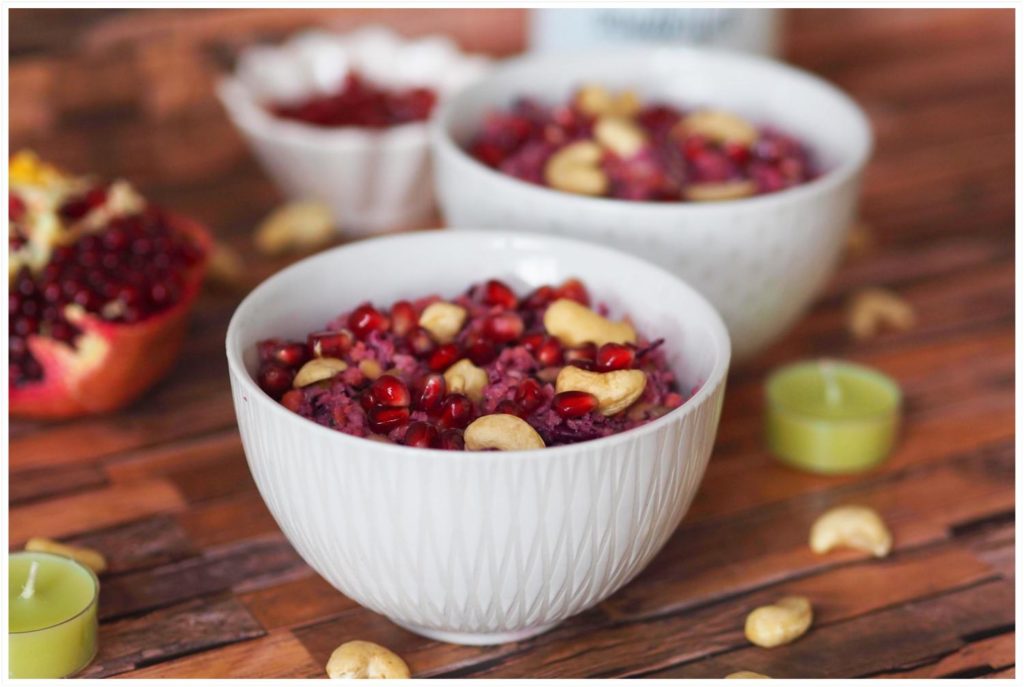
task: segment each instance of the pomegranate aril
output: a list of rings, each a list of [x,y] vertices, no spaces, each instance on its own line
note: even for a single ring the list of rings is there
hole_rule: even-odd
[[[522,335],[524,328],[524,324],[522,319],[516,312],[504,312],[487,318],[484,323],[484,334],[490,339],[500,344],[508,343],[516,340]]]
[[[341,358],[349,351],[353,343],[353,334],[345,329],[338,331],[325,331],[312,333],[307,336],[307,346],[312,355],[319,357]]]
[[[407,407],[411,401],[410,393],[403,381],[392,375],[386,374],[377,378],[369,387],[368,394],[376,405],[391,407]]]
[[[552,401],[552,407],[561,417],[569,419],[582,417],[589,414],[597,408],[598,402],[596,397],[586,392],[580,391],[567,391],[555,395]]]
[[[526,349],[530,353],[535,355],[540,348],[544,343],[548,337],[542,332],[532,332],[523,336],[521,343]]]
[[[501,281],[492,279],[486,282],[483,289],[483,302],[488,305],[501,307],[505,309],[512,310],[516,308],[518,300],[511,288]]]
[[[422,358],[428,355],[434,350],[436,345],[433,339],[425,329],[417,326],[410,332],[406,338],[407,342],[412,353],[418,357]]]
[[[375,406],[367,413],[367,417],[370,428],[375,432],[379,434],[385,434],[405,424],[409,420],[410,412],[408,408],[404,407],[397,407]]]
[[[484,340],[479,340],[469,345],[466,349],[466,355],[476,366],[484,366],[491,362],[497,357],[498,353],[497,349],[494,344]]]
[[[521,382],[517,388],[515,396],[515,400],[524,410],[527,414],[532,412],[542,405],[544,399],[543,390],[539,382],[531,378],[527,378]]]
[[[274,363],[267,363],[261,367],[258,373],[257,378],[258,385],[269,395],[276,399],[291,387],[294,376],[294,372],[288,368]]]
[[[557,290],[557,297],[572,300],[586,306],[590,306],[590,297],[587,290],[580,280],[576,279],[567,279]]]
[[[383,332],[387,330],[389,325],[386,317],[369,303],[364,303],[356,308],[350,315],[348,319],[349,328],[359,340],[364,339],[373,332]]]
[[[552,337],[548,337],[535,353],[535,357],[542,366],[549,367],[561,365],[563,361],[563,352],[562,347],[559,341]]]
[[[428,367],[433,371],[441,371],[445,370],[457,361],[461,355],[458,346],[453,343],[448,343],[437,348],[429,357],[427,363]]]
[[[461,394],[450,394],[443,400],[438,421],[439,425],[444,428],[457,428],[461,429],[468,425],[472,417],[474,408],[472,402],[465,396]]]
[[[554,288],[545,284],[527,295],[523,302],[524,309],[537,309],[545,307],[558,298]]]
[[[444,450],[454,450],[459,451],[464,450],[465,446],[463,432],[458,429],[445,429],[440,434],[437,448]]]
[[[293,389],[286,392],[281,398],[281,404],[293,412],[298,413],[303,399],[302,392],[297,389]]]
[[[519,417],[524,417],[529,414],[518,404],[514,401],[506,399],[499,402],[495,408],[495,413],[513,415]]]
[[[391,313],[391,329],[396,335],[404,337],[418,325],[418,317],[414,306],[408,301],[398,301],[392,306]]]
[[[446,383],[442,374],[428,374],[416,381],[413,386],[412,397],[412,404],[414,409],[432,413],[439,411],[446,392]]]
[[[602,372],[627,369],[633,366],[635,359],[635,349],[627,345],[612,343],[608,343],[601,346],[597,351],[594,361],[596,370]]]
[[[415,421],[410,423],[402,439],[402,443],[407,446],[426,448],[430,448],[436,446],[439,440],[439,433],[436,427],[426,422],[420,421]]]
[[[9,221],[16,222],[22,218],[26,211],[26,206],[23,200],[17,195],[13,193],[9,193]]]
[[[566,363],[591,363],[595,360],[596,352],[596,346],[592,343],[586,343],[579,347],[569,348],[564,351],[564,359]]]
[[[268,354],[268,360],[275,362],[287,367],[296,368],[300,366],[308,360],[308,352],[305,344],[294,342],[282,342],[272,347]]]

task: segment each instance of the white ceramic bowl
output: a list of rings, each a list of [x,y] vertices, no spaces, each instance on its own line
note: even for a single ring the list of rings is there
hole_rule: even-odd
[[[717,313],[697,292],[668,273],[631,256],[583,242],[522,234],[483,232],[427,232],[364,241],[318,254],[282,271],[256,288],[240,305],[229,324],[226,347],[235,408],[250,469],[267,506],[296,550],[318,573],[347,596],[417,633],[455,643],[494,644],[534,635],[606,598],[636,575],[661,548],[684,515],[698,487],[715,438],[730,356],[729,337]],[[521,289],[577,276],[616,314],[629,312],[641,331],[666,338],[666,351],[683,389],[700,388],[683,406],[640,428],[598,440],[528,452],[449,452],[392,445],[350,436],[321,426],[292,413],[263,393],[253,381],[256,341],[273,336],[301,337],[365,299],[382,302],[434,293],[457,295],[473,282],[496,276]]]
[[[374,82],[395,88],[432,86],[441,101],[479,76],[485,71],[488,60],[461,54],[449,39],[435,36],[406,41],[386,29],[372,27],[344,35],[313,31],[299,35],[279,46],[256,45],[241,52],[235,74],[222,80],[217,90],[232,122],[243,134],[258,159],[286,196],[298,200],[319,200],[330,206],[341,229],[347,236],[364,236],[430,220],[434,206],[428,124],[417,122],[378,131],[356,128],[324,128],[274,117],[261,104],[267,102],[298,102],[318,93],[333,93],[352,67]]]
[[[764,58],[687,48],[608,51],[600,54],[530,56],[510,61],[449,101],[436,118],[433,135],[438,196],[447,225],[522,230],[587,239],[621,248],[666,267],[698,288],[718,309],[730,330],[736,359],[749,357],[782,335],[816,296],[836,263],[847,228],[854,219],[861,173],[873,143],[869,125],[861,110],[837,88],[807,73]],[[806,141],[817,154],[827,173],[811,183],[780,193],[717,203],[649,203],[577,196],[525,183],[484,166],[465,153],[462,146],[476,132],[487,110],[507,106],[516,98],[528,94],[552,103],[565,102],[581,83],[598,82],[614,89],[635,89],[643,96],[689,106],[714,106],[732,110],[758,123],[775,126]]]

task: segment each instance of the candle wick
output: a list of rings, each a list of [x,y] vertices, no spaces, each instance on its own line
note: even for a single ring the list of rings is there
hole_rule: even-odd
[[[839,405],[842,399],[842,389],[836,378],[834,366],[830,361],[821,361],[819,365],[825,384],[825,398],[827,405],[832,406]]]
[[[27,581],[23,588],[19,598],[24,599],[29,599],[33,597],[35,592],[35,584],[39,565],[38,561],[32,561],[30,567]]]

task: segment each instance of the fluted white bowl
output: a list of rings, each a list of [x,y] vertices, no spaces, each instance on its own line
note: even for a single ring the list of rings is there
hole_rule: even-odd
[[[240,304],[229,325],[226,344],[234,403],[247,460],[260,493],[283,532],[307,563],[344,594],[416,633],[455,643],[493,644],[534,635],[606,598],[636,575],[660,549],[683,517],[698,487],[716,435],[730,356],[729,336],[716,312],[697,292],[672,275],[641,260],[610,249],[573,240],[508,233],[463,231],[414,233],[360,242],[315,255],[267,279]],[[498,277],[521,289],[572,277],[581,277],[597,300],[607,303],[615,315],[628,313],[643,333],[666,338],[665,351],[683,390],[697,390],[683,406],[644,426],[599,440],[526,452],[450,452],[379,443],[328,429],[292,413],[263,393],[254,382],[257,341],[271,337],[301,337],[366,299],[379,303],[436,293],[450,296],[485,278]]]
[[[736,359],[748,358],[784,334],[817,295],[836,264],[847,229],[855,217],[861,174],[873,143],[869,123],[859,107],[838,89],[809,73],[763,58],[696,48],[668,47],[583,54],[534,55],[511,60],[449,101],[435,119],[432,132],[438,197],[447,225],[505,230],[509,228],[592,240],[626,250],[665,267],[697,287],[720,312],[731,334]],[[654,203],[578,196],[527,183],[482,165],[464,151],[465,143],[475,134],[488,110],[509,106],[517,97],[532,96],[550,103],[564,102],[584,83],[601,83],[613,89],[634,89],[642,96],[691,107],[708,106],[733,110],[755,122],[784,130],[809,144],[826,171],[820,178],[792,190],[744,199],[711,203]]]
[[[352,68],[373,82],[395,88],[427,86],[436,91],[440,102],[481,75],[490,63],[484,58],[462,54],[449,38],[433,36],[407,40],[382,27],[368,27],[345,35],[310,30],[278,46],[255,45],[242,51],[235,72],[218,83],[219,96],[233,124],[241,132],[261,164],[287,197],[298,200],[318,200],[328,205],[346,236],[365,236],[429,220],[435,208],[427,122],[415,122],[380,130],[351,127],[320,127],[276,117],[267,111],[264,103],[299,102],[311,96],[334,93]]]

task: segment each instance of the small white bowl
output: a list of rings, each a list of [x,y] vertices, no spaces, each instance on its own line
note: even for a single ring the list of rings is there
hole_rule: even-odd
[[[591,54],[529,56],[509,61],[449,101],[437,116],[432,131],[439,202],[447,224],[455,227],[508,228],[588,239],[617,247],[658,263],[692,283],[715,305],[728,326],[737,359],[750,357],[785,333],[818,293],[836,264],[847,228],[854,220],[861,174],[873,142],[867,119],[855,103],[833,86],[809,73],[763,58],[691,48],[676,47],[613,51]],[[774,126],[807,142],[826,171],[820,178],[791,190],[739,200],[713,203],[653,203],[578,196],[523,182],[479,163],[463,150],[489,110],[509,106],[517,97],[532,96],[551,103],[565,102],[581,84],[594,82],[616,89],[633,89],[649,100],[663,100],[689,107],[710,106],[732,110],[759,124]]]
[[[259,160],[287,197],[298,200],[319,200],[330,206],[341,229],[349,236],[364,236],[428,221],[435,207],[429,153],[428,123],[416,122],[381,130],[357,128],[324,128],[275,117],[266,110],[265,103],[299,102],[313,95],[333,93],[353,67],[375,83],[394,88],[425,86],[436,90],[440,102],[481,75],[489,62],[485,58],[462,55],[448,38],[430,37],[407,41],[382,28],[369,28],[345,35],[316,32],[303,33],[279,46],[252,46],[241,53],[234,75],[221,80],[217,91],[234,125],[241,131]]]
[[[675,530],[697,490],[716,436],[730,355],[729,337],[717,313],[696,291],[668,273],[634,257],[585,242],[523,234],[466,231],[414,233],[359,242],[321,253],[285,269],[256,288],[238,307],[228,328],[226,346],[234,402],[248,464],[264,500],[283,532],[306,562],[345,595],[417,633],[446,642],[492,645],[535,635],[603,600],[639,573]],[[647,425],[602,439],[526,452],[450,452],[380,443],[331,430],[292,413],[263,393],[254,382],[256,342],[272,336],[300,337],[366,299],[381,303],[433,293],[452,295],[481,280],[496,276],[521,289],[571,277],[583,278],[596,300],[606,302],[615,314],[630,313],[641,332],[665,338],[666,355],[684,390],[699,389],[684,405]]]

